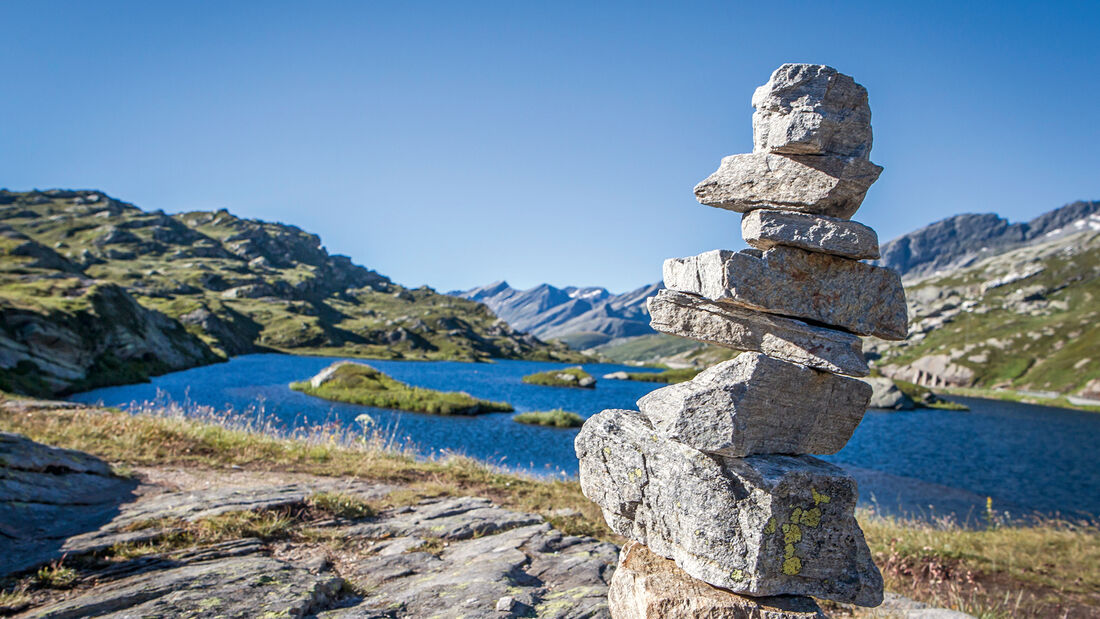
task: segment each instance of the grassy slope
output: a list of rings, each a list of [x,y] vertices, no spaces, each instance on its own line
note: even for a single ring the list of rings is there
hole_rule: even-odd
[[[467,415],[494,412],[510,412],[514,409],[506,403],[481,400],[461,392],[445,392],[410,386],[366,365],[355,363],[343,363],[334,371],[329,380],[318,387],[312,387],[309,381],[295,382],[290,385],[291,389],[324,399],[376,407],[444,415]]]
[[[443,495],[485,495],[504,506],[541,514],[562,531],[622,542],[607,527],[595,505],[584,498],[576,481],[542,480],[503,472],[466,458],[425,459],[389,448],[376,437],[335,436],[326,427],[313,436],[293,440],[172,416],[135,415],[94,409],[16,411],[0,407],[0,430],[21,433],[40,442],[87,451],[118,464],[218,468],[237,466],[256,471],[293,471],[382,481],[400,486],[386,501],[393,505]],[[962,530],[945,521],[929,525],[881,517],[860,511],[859,520],[889,588],[935,604],[951,606],[989,617],[1030,616],[1092,616],[1100,612],[1100,533],[1094,525],[1047,521],[1030,527],[996,526],[981,530]]]
[[[1026,248],[982,261],[969,268],[907,286],[912,324],[917,332],[900,344],[873,343],[881,356],[876,365],[903,365],[930,354],[949,354],[956,363],[975,371],[976,387],[1050,391],[1073,393],[1093,379],[1100,378],[1100,314],[1100,234],[1088,232],[1049,245]],[[1015,282],[983,290],[983,285],[1014,272],[1021,274],[1042,268],[1041,272]],[[945,324],[935,324],[946,315]],[[927,323],[927,332],[919,333]],[[961,311],[964,304],[973,306]]]
[[[185,213],[171,216],[147,211],[104,197],[89,203],[87,197],[98,192],[26,193],[1,192],[0,220],[80,265],[89,276],[122,286],[140,303],[179,320],[212,347],[228,355],[265,350],[380,358],[481,360],[492,357],[574,361],[582,358],[560,346],[551,346],[511,330],[481,304],[438,294],[427,288],[407,289],[342,257],[328,255],[316,236],[291,226],[238,218],[225,211]]]
[[[111,282],[91,278],[77,266],[47,247],[24,235],[0,220],[0,348],[10,347],[5,356],[15,360],[14,366],[0,370],[0,389],[42,396],[94,388],[100,386],[147,380],[149,376],[221,360],[215,353],[177,323],[140,305],[121,287]]]

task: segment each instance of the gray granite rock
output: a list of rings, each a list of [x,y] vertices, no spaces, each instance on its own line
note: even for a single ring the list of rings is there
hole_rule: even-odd
[[[742,237],[751,246],[765,251],[776,245],[797,247],[805,250],[830,254],[857,260],[879,258],[879,248],[877,234],[869,227],[856,222],[829,217],[777,210],[753,210],[742,216]]]
[[[868,407],[877,409],[900,410],[911,410],[915,408],[915,403],[899,389],[892,379],[882,376],[870,377],[862,379],[872,387],[872,395]]]
[[[846,444],[865,413],[872,387],[859,379],[847,378],[771,358],[759,353],[746,352],[733,359],[719,363],[698,374],[694,379],[655,390],[638,400],[638,406],[659,434],[704,452],[734,457],[762,454],[834,454]]]
[[[482,536],[519,527],[542,523],[543,519],[537,515],[512,511],[492,505],[490,499],[474,497],[456,497],[428,503],[390,513],[385,518],[352,526],[344,531],[350,536],[372,538],[389,538],[406,536],[431,537],[450,541]]]
[[[907,334],[907,310],[904,292],[900,279],[894,271],[856,261],[790,247],[775,246],[758,257],[750,251],[737,252],[716,250],[690,257],[667,259],[664,264],[664,282],[667,288],[761,311],[807,319],[863,335],[872,335],[889,340],[903,340]]]
[[[313,573],[306,569],[260,554],[260,545],[243,540],[193,554],[145,562],[134,574],[103,582],[67,600],[34,611],[32,616],[47,619],[63,619],[95,616],[121,619],[135,617],[301,617],[328,604],[341,588],[343,581],[331,572]]]
[[[801,321],[751,310],[729,304],[712,302],[700,296],[664,289],[647,301],[652,327],[659,332],[693,339],[737,350],[761,352],[772,357],[826,371],[854,376],[864,376],[869,373],[859,337],[850,333],[807,324]]]
[[[866,89],[851,78],[825,65],[787,63],[778,68],[767,83],[756,90],[752,98],[752,104],[756,110],[753,116],[754,152],[817,155],[835,155],[868,158],[872,143],[871,116]]]
[[[345,577],[370,593],[346,607],[321,613],[319,617],[327,619],[359,617],[446,617],[489,618],[529,616],[552,618],[607,618],[607,587],[614,564],[616,550],[613,545],[592,539],[565,535],[542,522],[449,544],[437,556],[427,552],[395,553],[358,563]],[[505,611],[497,610],[506,596],[512,598]]]
[[[617,619],[825,619],[824,615],[812,598],[800,596],[748,597],[711,586],[686,574],[672,561],[654,554],[641,544],[631,541],[624,544],[608,593],[609,604],[612,616]]]
[[[871,185],[877,180],[882,168],[864,159],[829,156],[795,155],[780,155],[763,153],[733,155],[723,158],[719,169],[697,185],[694,192],[699,202],[706,205],[741,212],[764,208],[795,211],[847,219],[857,211]]]
[[[709,455],[674,441],[662,440],[639,411],[608,410],[588,419],[575,441],[583,493],[600,506],[610,527],[617,533],[646,545],[655,553],[673,559],[685,572],[710,584],[751,596],[792,594],[807,595],[874,607],[883,600],[882,580],[853,515],[857,496],[856,483],[839,468],[809,456],[752,456],[743,459]]]

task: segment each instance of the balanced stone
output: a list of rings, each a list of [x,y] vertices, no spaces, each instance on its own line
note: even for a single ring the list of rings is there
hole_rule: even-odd
[[[858,210],[870,186],[877,180],[882,168],[865,159],[831,156],[793,155],[789,156],[765,153],[731,155],[723,158],[719,169],[697,185],[694,192],[699,202],[711,206],[741,212],[762,208],[788,210],[848,219]]]
[[[830,217],[778,210],[753,210],[742,216],[742,236],[750,246],[765,250],[777,245],[797,247],[806,250],[830,254],[857,260],[879,258],[879,248],[877,235],[873,229],[860,223]]]
[[[870,373],[862,349],[862,339],[850,333],[811,325],[798,320],[763,313],[729,304],[713,302],[696,295],[664,289],[646,301],[651,320],[650,324],[658,332],[688,338],[737,350],[760,352],[772,357],[826,371],[853,376],[865,376]]]
[[[803,318],[844,329],[862,335],[871,335],[890,340],[903,340],[907,334],[907,315],[906,302],[900,278],[893,270],[833,256],[790,247],[776,246],[760,255],[754,255],[755,249],[738,252],[715,250],[691,257],[667,259],[663,267],[664,283],[667,288],[761,311]]]
[[[825,65],[803,64],[784,64],[773,73],[768,83],[756,89],[751,102],[756,110],[753,116],[754,152],[821,155],[830,154],[867,159],[872,145],[871,115],[866,89],[851,78]]]
[[[704,452],[736,457],[758,454],[834,454],[845,445],[863,417],[872,393],[872,386],[858,379],[843,377],[771,358],[762,354],[748,352],[713,366],[689,381],[657,389],[638,400],[638,405],[660,436],[683,443]]]
[[[656,555],[637,542],[629,541],[621,549],[618,565],[612,578],[608,592],[609,611],[615,619],[825,619],[824,615],[812,598],[801,596],[747,597],[714,587],[687,575],[672,561]]]
[[[768,455],[733,458],[705,454],[684,444],[660,439],[643,415],[638,411],[608,410],[586,421],[575,441],[582,492],[600,506],[611,530],[648,546],[653,552],[674,560],[686,573],[710,584],[750,596],[808,595],[866,606],[881,604],[884,585],[853,514],[857,496],[856,483],[838,467],[809,456]]]

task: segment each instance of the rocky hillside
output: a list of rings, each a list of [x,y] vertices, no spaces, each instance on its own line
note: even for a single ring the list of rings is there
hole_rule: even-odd
[[[67,392],[104,384],[121,383],[238,354],[270,350],[383,358],[476,360],[488,358],[572,359],[573,355],[512,328],[479,303],[439,294],[428,288],[408,289],[323,248],[318,237],[293,226],[239,218],[225,211],[180,213],[148,212],[95,191],[50,190],[18,193],[0,190],[0,222],[4,235],[0,274],[4,291],[0,304],[0,388],[38,394]]]
[[[1100,201],[1078,201],[1048,212],[1028,222],[1013,223],[993,213],[957,215],[925,227],[883,244],[881,248],[882,259],[877,263],[894,268],[908,281],[945,273],[972,265],[983,258],[1045,240],[1051,240],[1088,229],[1100,231]]]
[[[653,284],[625,293],[616,295],[603,288],[595,287],[579,288],[575,287],[557,288],[546,283],[527,290],[516,290],[503,281],[465,291],[456,291],[449,294],[484,303],[500,317],[516,329],[529,332],[543,339],[558,339],[575,348],[586,348],[602,344],[614,339],[655,333],[649,326],[649,319],[644,300],[661,288],[660,284]]]
[[[1085,221],[1087,225],[1071,226],[1076,232],[1043,237],[1001,254],[984,258],[969,266],[908,284],[906,290],[910,319],[910,335],[903,343],[868,340],[865,349],[883,374],[928,386],[972,386],[1074,394],[1095,399],[1100,395],[1100,232]]]

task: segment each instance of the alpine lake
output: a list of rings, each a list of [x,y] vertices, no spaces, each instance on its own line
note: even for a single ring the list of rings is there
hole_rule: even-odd
[[[964,522],[982,519],[989,499],[994,509],[1017,519],[1034,515],[1085,517],[1100,516],[1100,472],[1094,448],[1100,441],[1100,414],[1027,404],[951,396],[971,408],[968,412],[922,409],[911,411],[869,411],[843,451],[823,458],[847,469],[859,481],[860,501],[884,513],[924,518],[950,516]],[[164,375],[146,383],[98,389],[73,395],[72,401],[136,410],[153,403],[178,403],[186,410],[210,409],[260,415],[287,431],[334,423],[350,431],[377,431],[429,458],[449,452],[463,454],[511,470],[542,476],[576,477],[578,466],[572,443],[578,430],[526,425],[511,420],[515,413],[495,413],[472,416],[440,416],[331,402],[290,390],[290,382],[308,379],[339,358],[265,354],[238,356],[227,362]],[[608,408],[636,408],[635,400],[663,384],[600,378],[614,371],[656,371],[616,365],[587,364],[582,367],[598,379],[595,389],[548,387],[521,383],[523,375],[570,366],[553,363],[504,360],[486,363],[387,361],[362,361],[407,384],[438,390],[467,392],[474,397],[511,403],[518,412],[564,409],[588,417]]]

